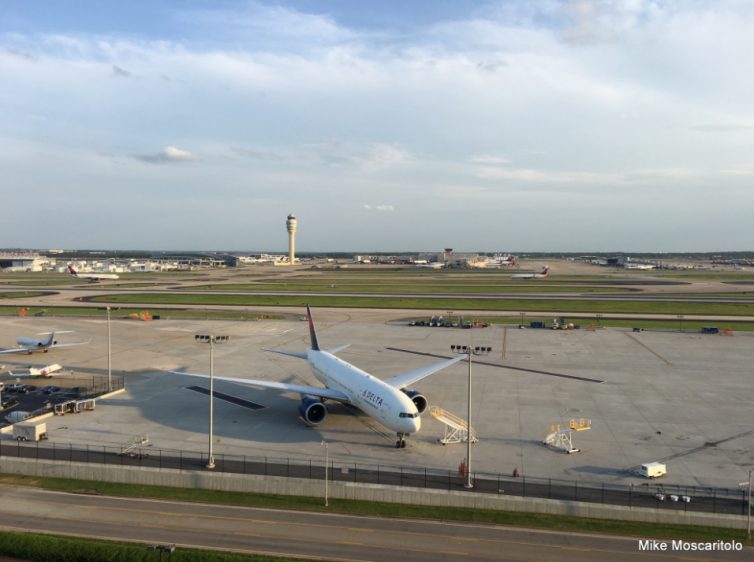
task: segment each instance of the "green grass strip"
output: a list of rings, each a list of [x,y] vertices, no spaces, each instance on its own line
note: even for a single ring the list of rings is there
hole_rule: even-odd
[[[754,303],[728,303],[641,301],[595,301],[572,299],[486,299],[464,298],[377,297],[270,295],[161,294],[156,293],[105,295],[91,298],[90,302],[158,304],[262,306],[304,306],[308,304],[317,307],[379,308],[389,309],[470,310],[551,311],[556,312],[661,314],[735,315],[754,315]]]
[[[10,556],[32,562],[154,562],[159,559],[159,553],[148,549],[146,544],[121,542],[24,532],[0,531],[0,555]],[[173,562],[287,562],[295,559],[276,557],[217,552],[194,549],[177,548],[172,554],[166,554],[163,559]]]
[[[726,321],[691,321],[639,319],[604,318],[585,318],[581,317],[571,318],[565,317],[565,321],[579,326],[583,329],[592,326],[597,327],[626,328],[638,328],[653,330],[696,332],[700,331],[702,327],[715,326],[721,331],[729,328],[735,331],[754,331],[754,322]],[[509,317],[505,318],[495,317],[468,317],[466,321],[478,320],[492,324],[505,324],[518,326],[521,321],[520,317]],[[552,325],[552,317],[539,317],[525,316],[523,325],[528,328],[531,321],[543,321],[548,328]],[[427,320],[423,316],[421,320]]]
[[[29,291],[18,291],[14,292],[0,292],[0,299],[9,299],[30,298],[34,298],[42,296],[48,293],[41,292]]]
[[[695,540],[746,540],[745,530],[714,527],[584,518],[568,516],[478,509],[411,505],[336,499],[330,497],[329,508],[324,508],[322,498],[272,495],[152,486],[0,474],[0,484],[33,486],[44,489],[76,493],[93,493],[114,496],[150,498],[241,506],[328,512],[385,517],[395,517],[517,526],[548,529],[582,531],[653,538],[669,538]]]
[[[135,307],[131,308],[122,308],[112,311],[112,319],[125,319],[131,314],[139,314],[143,312],[148,312],[153,316],[158,315],[162,319],[174,319],[178,318],[195,319],[218,319],[250,321],[276,319],[283,318],[283,315],[279,315],[246,311],[199,309],[167,309]],[[106,311],[93,307],[26,307],[28,316],[51,316],[106,317]],[[17,316],[19,307],[0,306],[0,316]]]
[[[341,283],[310,284],[298,283],[286,283],[236,284],[222,284],[185,287],[176,289],[183,291],[219,291],[252,292],[312,292],[335,293],[363,293],[388,294],[392,293],[425,294],[440,294],[463,293],[486,294],[491,295],[513,293],[621,293],[628,291],[624,288],[618,288],[587,286],[561,285],[542,285],[538,286],[524,285],[490,285],[452,284],[448,282],[440,282],[433,284],[380,284],[375,282],[355,284]]]

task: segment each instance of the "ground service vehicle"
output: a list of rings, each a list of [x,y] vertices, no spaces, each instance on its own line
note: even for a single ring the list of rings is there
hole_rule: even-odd
[[[667,471],[665,463],[654,462],[648,463],[642,464],[639,471],[641,475],[647,478],[656,478],[665,475]]]
[[[46,427],[46,423],[17,422],[13,427],[13,436],[19,441],[36,441],[48,439]]]

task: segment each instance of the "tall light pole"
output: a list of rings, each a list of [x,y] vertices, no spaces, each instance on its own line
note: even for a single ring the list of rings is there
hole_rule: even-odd
[[[106,306],[107,316],[108,342],[108,391],[112,393],[112,383],[111,360],[111,306]]]
[[[469,489],[473,488],[473,483],[471,473],[471,426],[470,422],[471,418],[471,375],[472,355],[485,355],[491,353],[492,347],[474,347],[463,345],[451,345],[451,349],[454,353],[465,354],[468,356],[467,407],[467,430],[466,434],[467,446],[466,469],[467,477],[467,481],[463,486]]]
[[[745,486],[748,488],[748,508],[746,511],[746,538],[751,540],[751,476],[754,471],[754,467],[749,470],[749,478],[746,482],[742,482],[738,485],[742,487]]]
[[[328,477],[329,457],[328,444],[322,439],[321,445],[325,447],[325,507],[329,507],[328,498]]]
[[[749,503],[748,516],[746,519],[746,538],[751,540],[751,473],[754,472],[754,468],[749,468]]]
[[[205,468],[211,469],[215,468],[213,449],[213,409],[214,387],[214,345],[217,343],[223,343],[229,341],[229,336],[217,336],[213,335],[197,334],[195,340],[202,343],[210,343],[210,389],[209,396],[210,400],[209,415],[209,434],[208,461]]]

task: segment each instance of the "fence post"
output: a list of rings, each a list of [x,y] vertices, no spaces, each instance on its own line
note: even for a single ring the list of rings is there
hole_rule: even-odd
[[[574,489],[575,501],[578,501],[578,481],[574,481]]]
[[[717,514],[716,507],[716,491],[717,490],[713,489],[713,513]]]
[[[380,484],[380,466],[378,463],[377,468],[377,483]]]
[[[354,471],[353,482],[356,483],[357,479],[357,465],[358,464],[354,463]]]
[[[309,462],[309,478],[311,481],[312,477],[312,461],[310,457]]]
[[[632,508],[632,498],[633,488],[633,484],[630,484],[629,487],[629,508]]]
[[[53,461],[57,460],[56,459],[56,446],[54,441],[53,443]]]
[[[522,493],[523,497],[526,497],[526,477],[524,476],[522,476]]]
[[[246,456],[244,453],[243,458],[243,466],[242,464],[243,469],[243,473],[245,476],[246,472]]]
[[[498,473],[497,478],[497,493],[499,494],[501,493],[500,482],[500,473]]]
[[[89,463],[89,445],[87,442],[86,449],[86,462]]]
[[[403,467],[401,464],[400,471],[400,484],[402,487],[403,483]]]
[[[182,464],[182,450],[179,450],[179,470],[181,470],[183,469]]]
[[[107,447],[103,445],[103,464],[106,465],[107,463],[106,448]]]
[[[163,450],[159,449],[159,469],[162,469],[162,451]]]
[[[427,488],[427,469],[428,468],[424,467],[424,487]]]
[[[605,487],[603,481],[601,488],[601,503],[604,504],[605,497],[604,496]]]
[[[551,478],[549,478],[548,481],[548,499],[551,499],[552,495],[552,487]]]
[[[747,499],[747,493],[746,489],[741,491],[742,497],[741,503],[742,507],[742,511],[741,515],[746,515]]]

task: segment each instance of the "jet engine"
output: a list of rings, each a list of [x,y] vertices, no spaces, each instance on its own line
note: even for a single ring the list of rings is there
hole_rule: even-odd
[[[299,405],[299,411],[301,416],[307,424],[314,426],[323,422],[327,414],[327,410],[324,404],[319,398],[308,395],[304,395]]]
[[[413,401],[420,415],[428,408],[428,402],[427,398],[418,391],[411,389],[405,388],[401,390]]]

